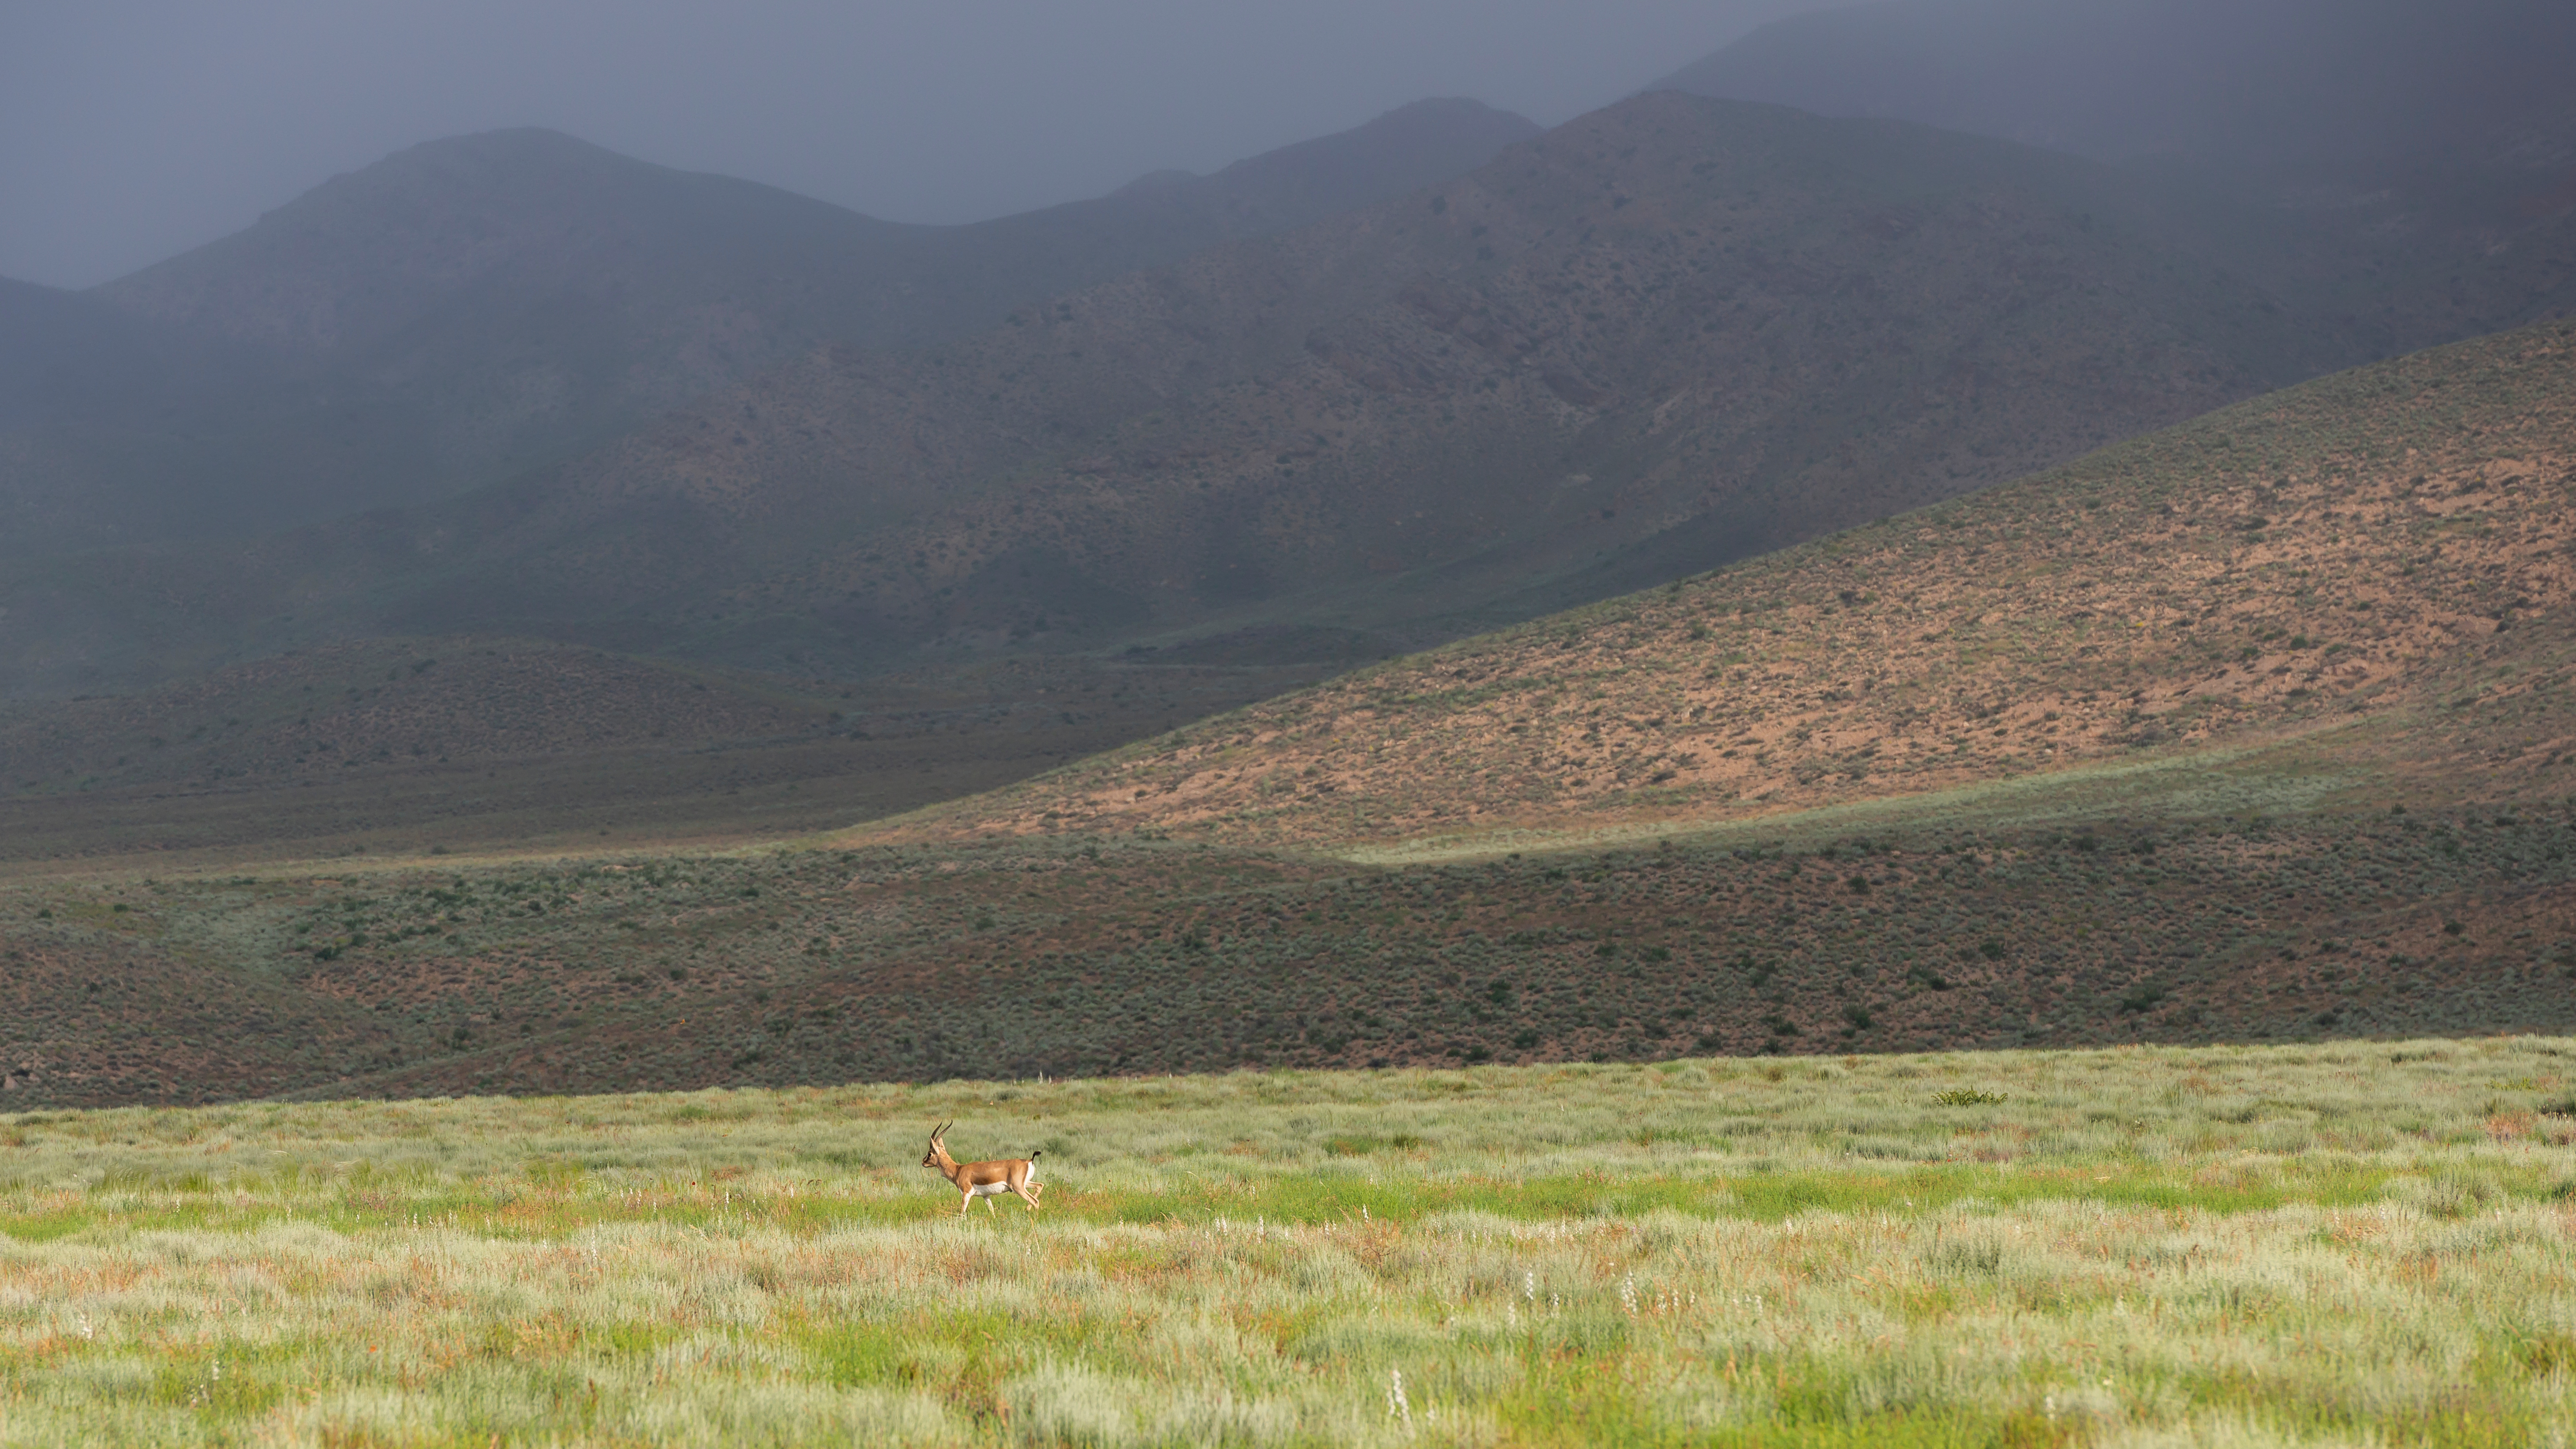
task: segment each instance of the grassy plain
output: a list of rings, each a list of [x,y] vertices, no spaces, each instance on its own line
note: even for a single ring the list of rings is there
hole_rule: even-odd
[[[810,1443],[2537,1445],[2576,1435],[2576,1180],[2570,1039],[2527,1037],[2421,1042],[985,1083],[615,1097],[129,1108],[0,1118],[0,1442],[363,1445]],[[1042,1152],[1046,1208],[955,1217],[953,1194],[915,1164],[927,1126],[952,1115],[967,1155]]]

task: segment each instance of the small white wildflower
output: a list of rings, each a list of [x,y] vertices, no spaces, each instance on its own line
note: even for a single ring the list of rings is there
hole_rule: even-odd
[[[1391,1377],[1388,1399],[1390,1416],[1398,1419],[1409,1429],[1411,1425],[1411,1415],[1400,1368],[1391,1368]]]

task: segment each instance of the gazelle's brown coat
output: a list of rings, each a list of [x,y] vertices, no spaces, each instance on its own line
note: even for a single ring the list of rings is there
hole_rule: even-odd
[[[1038,1194],[1044,1189],[1034,1180],[1036,1158],[1042,1154],[1034,1151],[1029,1159],[993,1160],[961,1164],[952,1159],[943,1142],[944,1133],[952,1123],[946,1123],[934,1130],[929,1139],[929,1151],[921,1165],[938,1170],[960,1189],[962,1196],[960,1214],[964,1216],[978,1197],[989,1199],[1007,1191],[1025,1200],[1033,1212],[1039,1207]]]

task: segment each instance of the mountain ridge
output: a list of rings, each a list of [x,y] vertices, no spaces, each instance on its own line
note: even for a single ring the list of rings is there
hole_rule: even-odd
[[[457,495],[592,449],[671,408],[827,345],[911,349],[994,325],[1011,306],[1451,177],[1535,127],[1467,100],[1417,102],[1359,126],[1167,188],[954,228],[887,223],[756,183],[653,166],[555,133],[520,129],[426,143],[321,185],[239,233],[81,294],[125,315],[92,318],[106,332],[158,331],[163,352],[210,361],[178,368],[153,398],[120,397],[110,378],[0,440],[18,459],[4,482],[17,516],[0,549],[19,556],[166,538],[254,535],[333,516]],[[54,420],[86,411],[108,421],[65,430]]]
[[[1709,563],[2017,473],[2332,365],[2342,344],[2315,336],[2256,289],[2165,249],[2129,216],[2112,174],[2074,159],[1889,123],[1836,121],[1659,92],[1577,121],[1455,183],[1273,238],[1241,241],[1012,313],[1003,328],[909,358],[823,351],[559,468],[453,506],[357,519],[230,553],[86,559],[77,576],[19,574],[7,605],[57,649],[110,649],[134,578],[191,601],[167,630],[304,613],[281,590],[318,600],[346,627],[534,634],[767,667],[873,668],[926,651],[1157,645],[1236,628],[1457,632],[1480,611],[1529,614],[1674,570],[1674,555]],[[16,653],[12,689],[92,667]],[[263,623],[250,636],[311,637]]]
[[[2368,347],[2350,360],[2386,357],[2576,312],[2576,96],[2559,79],[2576,61],[2576,11],[2541,0],[2474,0],[2452,7],[2403,0],[2116,1],[2071,7],[2034,0],[1887,0],[1779,20],[1655,83],[1693,93],[1791,105],[1820,114],[1900,119],[2075,153],[2112,163],[2161,200],[2169,238]]]

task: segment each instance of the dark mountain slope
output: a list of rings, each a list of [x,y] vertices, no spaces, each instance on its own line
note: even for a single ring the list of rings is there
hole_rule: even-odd
[[[23,862],[140,855],[165,865],[375,852],[590,846],[603,829],[622,839],[773,840],[976,792],[1137,737],[1314,680],[1324,671],[1309,667],[1218,667],[1165,659],[1021,661],[851,682],[701,669],[521,638],[379,638],[284,654],[144,692],[0,709],[0,869]]]
[[[126,388],[155,395],[165,386],[157,361],[139,333],[146,332],[103,303],[69,292],[0,278],[0,429],[14,430],[49,419],[76,419],[95,412],[111,388]]]
[[[274,406],[277,395],[310,384],[257,346],[178,331],[135,318],[92,296],[0,279],[0,555],[118,538],[110,516],[135,500],[63,485],[184,466],[202,475],[222,476],[227,460],[219,457],[227,416]],[[280,441],[267,464],[295,464],[329,448],[329,426],[319,436]]]
[[[2473,156],[2515,139],[2530,145],[2576,112],[2564,81],[2576,53],[2576,12],[2551,0],[2116,0],[2076,5],[2043,0],[1885,0],[1778,20],[1657,82],[1655,88],[1792,105],[1822,114],[1904,119],[2112,160],[2158,155],[2225,157],[2244,164],[2369,161],[2407,155]]]
[[[116,428],[64,433],[59,411],[0,422],[16,461],[4,481],[26,524],[0,537],[0,552],[26,554],[152,538],[249,534],[367,508],[453,495],[593,446],[661,411],[827,344],[898,351],[992,327],[1012,306],[1192,253],[1230,238],[1268,234],[1456,176],[1535,127],[1468,101],[1433,101],[1221,171],[1023,216],[960,227],[897,226],[754,183],[656,168],[549,131],[504,131],[427,143],[325,184],[245,231],[93,291],[174,356],[222,359],[163,368],[158,397],[118,408]]]
[[[1656,93],[1580,120],[1431,192],[1023,309],[988,335],[909,358],[822,352],[569,465],[449,506],[338,523],[244,551],[106,557],[9,581],[12,688],[60,687],[335,631],[476,629],[778,665],[871,668],[959,648],[1112,647],[1234,629],[1437,634],[1682,572],[1999,480],[2327,367],[2349,350],[2257,291],[2152,240],[2114,172],[2000,142]]]
[[[2223,265],[2388,356],[2576,311],[2576,87],[2576,8],[2546,0],[2359,0],[2119,0],[2074,6],[2037,0],[1899,0],[1781,20],[1658,82],[1691,93],[1788,104],[1820,114],[1898,118],[2121,161],[2158,203],[2169,239]]]

